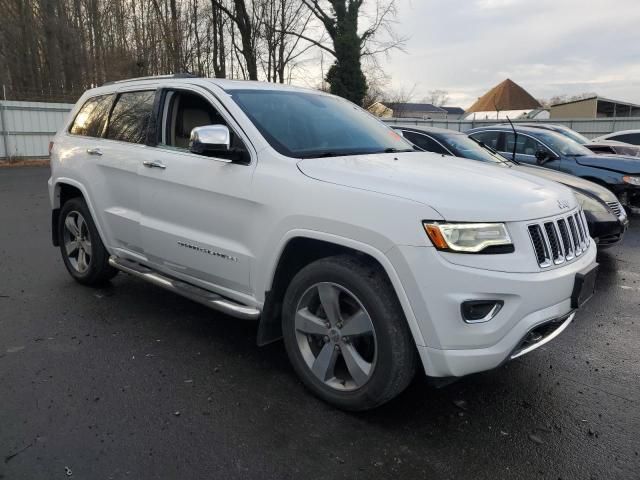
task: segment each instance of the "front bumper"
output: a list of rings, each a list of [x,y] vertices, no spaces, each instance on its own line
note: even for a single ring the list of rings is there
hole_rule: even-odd
[[[576,261],[549,270],[532,273],[511,273],[487,270],[452,264],[431,247],[395,247],[389,253],[400,274],[414,314],[417,319],[425,345],[417,345],[427,375],[435,377],[457,377],[494,368],[508,360],[530,331],[540,326],[567,316],[572,312],[571,298],[577,274],[595,264],[596,248],[594,242]],[[498,314],[489,322],[469,324],[463,321],[460,312],[461,303],[471,299],[504,301],[504,305]]]
[[[599,247],[606,247],[611,246],[621,241],[629,225],[629,220],[625,215],[623,219],[618,218],[612,213],[598,213],[590,211],[585,211],[585,216],[587,220],[590,234],[596,241]]]
[[[629,211],[635,214],[640,213],[640,187],[632,185],[625,184],[619,191],[615,192],[621,204]]]

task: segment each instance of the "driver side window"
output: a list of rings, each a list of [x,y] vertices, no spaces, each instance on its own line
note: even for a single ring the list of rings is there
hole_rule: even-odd
[[[172,148],[184,150],[189,150],[189,146],[191,131],[195,128],[210,125],[223,125],[229,127],[226,121],[208,101],[199,95],[194,93],[181,91],[168,91],[165,97],[162,116],[162,123],[163,127],[159,144]],[[231,129],[231,149],[237,151],[247,151],[241,139]]]
[[[522,155],[535,156],[537,151],[549,152],[547,148],[538,141],[533,138],[520,134],[518,134],[516,142],[516,153]],[[506,152],[513,152],[514,142],[514,133],[506,133]]]

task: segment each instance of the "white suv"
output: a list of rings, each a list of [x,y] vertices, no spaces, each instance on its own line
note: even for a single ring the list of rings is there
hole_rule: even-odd
[[[86,92],[71,114],[69,123],[56,137],[52,148],[50,188],[53,238],[72,277],[86,285],[103,283],[121,270],[237,318],[259,319],[258,344],[283,338],[291,363],[303,382],[319,397],[343,409],[364,410],[392,399],[409,384],[419,363],[429,377],[457,377],[493,368],[550,341],[572,321],[575,310],[592,295],[597,266],[595,243],[589,238],[583,214],[571,191],[557,183],[460,158],[441,163],[435,154],[415,151],[401,136],[358,107],[342,99],[316,91],[263,83],[171,76],[115,82]]]

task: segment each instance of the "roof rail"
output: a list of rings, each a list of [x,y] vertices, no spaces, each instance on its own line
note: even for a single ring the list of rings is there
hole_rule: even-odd
[[[105,82],[102,86],[124,83],[134,81],[145,80],[158,79],[177,78],[175,79],[184,78],[198,78],[198,76],[188,73],[175,73],[177,74],[172,74],[152,76],[139,77],[120,80]]]

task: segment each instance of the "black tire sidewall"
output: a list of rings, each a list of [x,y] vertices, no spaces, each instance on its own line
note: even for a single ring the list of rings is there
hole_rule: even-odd
[[[77,196],[65,202],[60,211],[58,227],[58,237],[61,253],[65,266],[72,277],[79,282],[88,285],[99,284],[111,278],[117,271],[108,265],[108,259],[109,255],[103,244],[85,200]],[[64,234],[67,215],[73,211],[77,211],[82,215],[86,223],[92,247],[92,253],[90,258],[89,267],[86,272],[79,272],[72,266],[65,250]]]
[[[384,403],[405,388],[408,382],[397,378],[403,375],[413,378],[415,349],[404,315],[389,281],[378,271],[351,259],[334,257],[314,262],[300,271],[291,282],[284,297],[282,321],[284,341],[291,363],[305,385],[325,401],[347,410],[366,410]],[[372,376],[366,384],[356,390],[344,392],[332,389],[319,380],[309,369],[298,347],[295,331],[295,314],[298,303],[303,294],[313,285],[322,282],[330,282],[343,286],[356,296],[366,309],[373,323],[376,337],[377,357]],[[398,372],[403,368],[407,368],[407,372]]]

